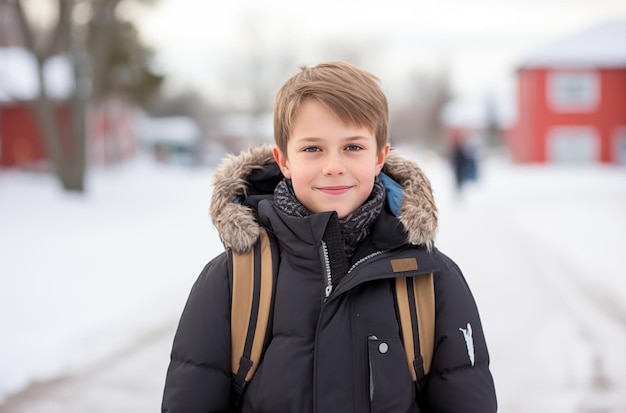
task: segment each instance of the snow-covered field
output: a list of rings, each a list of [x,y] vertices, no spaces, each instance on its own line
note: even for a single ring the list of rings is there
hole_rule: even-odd
[[[69,195],[60,191],[56,182],[46,175],[35,175],[12,171],[0,173],[0,357],[0,398],[21,389],[33,380],[43,381],[67,372],[86,368],[139,340],[178,317],[193,281],[207,260],[222,248],[208,218],[211,171],[164,167],[142,160],[107,170],[95,170],[90,174],[87,194],[83,196]]]
[[[598,166],[589,167],[513,166],[499,157],[485,160],[478,181],[471,184],[461,198],[454,196],[448,164],[433,155],[423,154],[415,157],[430,176],[440,208],[439,248],[460,264],[477,299],[491,351],[492,365],[502,412],[626,412],[626,270],[622,260],[626,252],[626,168]],[[211,168],[186,169],[156,165],[145,159],[105,170],[91,170],[85,196],[65,195],[50,176],[0,170],[0,402],[35,381],[43,381],[89,369],[125,348],[143,341],[179,317],[190,287],[203,265],[223,248],[207,216],[211,185]]]

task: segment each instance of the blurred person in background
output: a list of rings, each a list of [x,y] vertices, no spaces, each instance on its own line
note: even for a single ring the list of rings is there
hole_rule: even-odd
[[[453,136],[449,157],[453,171],[456,192],[459,196],[462,192],[464,186],[467,181],[473,181],[477,179],[477,162],[474,148],[470,145],[470,141],[460,132]]]

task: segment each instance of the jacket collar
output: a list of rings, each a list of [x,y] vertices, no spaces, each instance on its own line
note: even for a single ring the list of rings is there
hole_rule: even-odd
[[[256,208],[260,200],[273,197],[273,188],[283,177],[273,158],[270,146],[259,146],[240,153],[239,155],[228,155],[215,170],[213,180],[213,189],[209,211],[212,222],[225,246],[237,252],[244,252],[250,249],[259,237],[259,224],[257,219]],[[406,233],[406,242],[415,245],[426,245],[429,249],[433,246],[437,229],[437,211],[429,180],[417,164],[401,156],[395,150],[391,150],[386,160],[383,172],[402,189],[401,193],[391,189],[392,182],[387,182],[388,192],[388,203],[395,212]],[[400,206],[395,209],[392,205]]]

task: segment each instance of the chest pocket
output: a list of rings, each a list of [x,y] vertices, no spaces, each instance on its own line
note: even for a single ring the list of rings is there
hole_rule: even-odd
[[[368,342],[369,382],[369,395],[372,413],[410,411],[415,399],[414,385],[407,367],[406,356],[399,335],[371,335],[367,338]]]

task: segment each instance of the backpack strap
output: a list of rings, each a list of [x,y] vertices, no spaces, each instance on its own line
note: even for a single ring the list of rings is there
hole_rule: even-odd
[[[403,339],[407,360],[413,381],[418,385],[418,390],[424,378],[430,371],[433,356],[435,332],[435,305],[433,272],[410,277],[399,277],[395,279],[395,286]]]
[[[233,375],[232,384],[231,401],[236,406],[240,406],[245,387],[256,371],[266,343],[266,337],[273,305],[273,293],[277,268],[278,256],[277,248],[272,247],[273,239],[264,228],[261,228],[259,238],[252,249],[245,253],[240,254],[233,252],[232,257],[233,271],[231,311],[231,331],[232,371]]]

